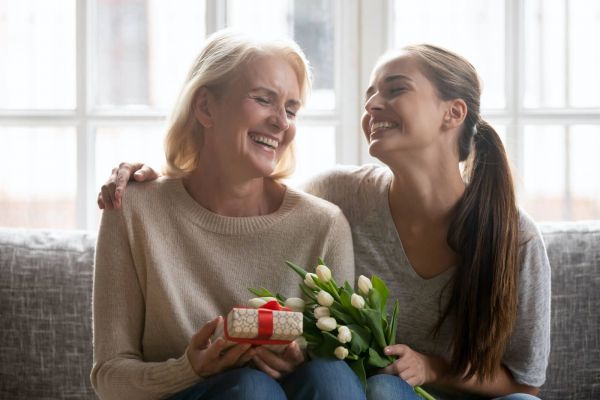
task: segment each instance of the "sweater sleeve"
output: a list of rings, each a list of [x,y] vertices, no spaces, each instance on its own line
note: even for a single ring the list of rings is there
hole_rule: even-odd
[[[324,258],[330,268],[337,283],[341,285],[344,281],[348,281],[354,287],[355,279],[355,269],[353,248],[351,231],[348,223],[341,210],[337,209],[325,241],[324,252]]]
[[[104,211],[97,241],[94,275],[93,302],[93,368],[91,374],[91,383],[101,399],[158,399],[178,392],[201,380],[194,372],[185,353],[176,359],[170,359],[163,362],[144,362],[142,343],[144,329],[145,311],[144,288],[143,278],[135,267],[122,211]]]

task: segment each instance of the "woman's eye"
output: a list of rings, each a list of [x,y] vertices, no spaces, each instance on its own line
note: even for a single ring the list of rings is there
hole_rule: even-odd
[[[390,91],[390,93],[395,94],[401,93],[405,91],[406,89],[402,87],[398,87],[400,88],[392,88]]]
[[[295,112],[291,110],[286,110],[286,112],[289,118],[295,118],[296,116],[296,112]]]
[[[262,104],[270,104],[270,100],[268,98],[262,97],[256,96],[258,97],[254,97],[255,101]]]

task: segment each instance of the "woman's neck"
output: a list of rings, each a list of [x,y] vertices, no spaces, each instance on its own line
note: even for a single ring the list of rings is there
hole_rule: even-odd
[[[462,197],[465,190],[465,184],[461,176],[457,161],[443,162],[438,160],[434,163],[414,162],[406,162],[388,165],[393,173],[393,177],[389,193],[389,201],[392,214],[410,226],[439,225],[448,225],[455,208]]]
[[[246,217],[266,215],[274,212],[281,206],[285,192],[285,187],[269,178],[261,178],[238,180],[218,174],[205,172],[197,169],[183,179],[183,184],[187,191],[194,200],[207,209],[217,214],[232,217]]]

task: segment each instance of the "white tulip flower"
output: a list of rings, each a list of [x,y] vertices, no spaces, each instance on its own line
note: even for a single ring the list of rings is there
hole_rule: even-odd
[[[342,360],[343,360],[348,356],[349,352],[346,348],[342,346],[338,346],[334,351],[335,356],[339,359]]]
[[[265,304],[267,303],[267,301],[260,297],[256,297],[258,298],[253,298],[248,301],[249,305],[254,308],[259,308]]]
[[[331,270],[326,266],[324,265],[318,265],[316,268],[316,273],[321,282],[326,283],[330,281],[332,276]]]
[[[358,279],[358,284],[359,292],[366,296],[369,292],[369,290],[373,288],[372,284],[370,279],[363,275],[360,275]]]
[[[334,300],[334,298],[327,292],[323,290],[321,290],[317,295],[317,299],[318,303],[322,306],[329,307],[333,304]]]
[[[320,330],[329,332],[333,330],[337,327],[337,321],[332,317],[322,317],[317,320],[316,325]]]
[[[305,302],[303,299],[296,297],[289,297],[285,302],[285,306],[290,308],[293,311],[300,312],[304,312]]]
[[[314,315],[316,319],[318,319],[324,317],[329,317],[330,315],[330,311],[328,307],[321,306],[314,308]]]
[[[364,308],[365,304],[365,301],[363,297],[355,293],[351,295],[351,302],[352,306],[358,309],[360,309]]]
[[[337,337],[340,343],[349,343],[352,339],[352,334],[350,330],[347,326],[342,326],[338,327],[338,335]]]
[[[305,285],[312,289],[317,289],[317,287],[313,280],[313,277],[317,277],[317,275],[313,273],[307,273],[304,280]]]

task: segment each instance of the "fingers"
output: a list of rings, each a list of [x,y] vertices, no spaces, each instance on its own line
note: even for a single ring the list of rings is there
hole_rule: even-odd
[[[283,375],[282,373],[273,368],[264,361],[259,354],[256,354],[252,359],[257,367],[262,371],[274,379],[280,379]]]
[[[208,322],[193,336],[191,340],[191,344],[194,349],[200,349],[211,348],[220,340],[218,340],[213,344],[210,343],[210,338],[213,334],[222,317],[219,316],[214,319]],[[224,345],[225,340],[222,340],[222,345]]]
[[[134,179],[139,182],[147,180],[153,180],[158,178],[160,175],[149,166],[145,164],[134,164],[132,171],[135,171],[134,175]],[[136,170],[136,166],[140,166],[138,170]]]
[[[114,182],[114,190],[113,194],[115,201],[115,207],[120,208],[123,190],[124,190],[126,185],[130,178],[131,174],[134,169],[136,164],[121,163],[118,168],[115,175],[113,182]]]
[[[384,353],[387,355],[403,356],[406,352],[410,350],[411,349],[407,346],[403,344],[397,344],[395,345],[388,346],[384,349]]]
[[[288,345],[282,355],[284,359],[289,360],[295,367],[305,361],[304,354],[301,349],[297,342],[294,341]]]
[[[241,357],[247,353],[252,352],[251,348],[251,344],[240,344],[233,346],[226,350],[225,354],[221,357],[220,362],[221,367],[226,368],[237,364]]]
[[[97,203],[99,208],[101,209],[105,209],[105,204],[102,197],[102,193],[101,190],[98,194],[97,199]]]
[[[258,360],[258,365],[262,364],[267,367],[263,371],[271,376],[275,379],[277,379],[293,371],[300,362],[296,359],[290,359],[285,357],[284,354],[277,354],[264,347],[258,347],[256,350],[256,356],[252,359],[256,362]],[[273,373],[274,370],[277,373]]]

